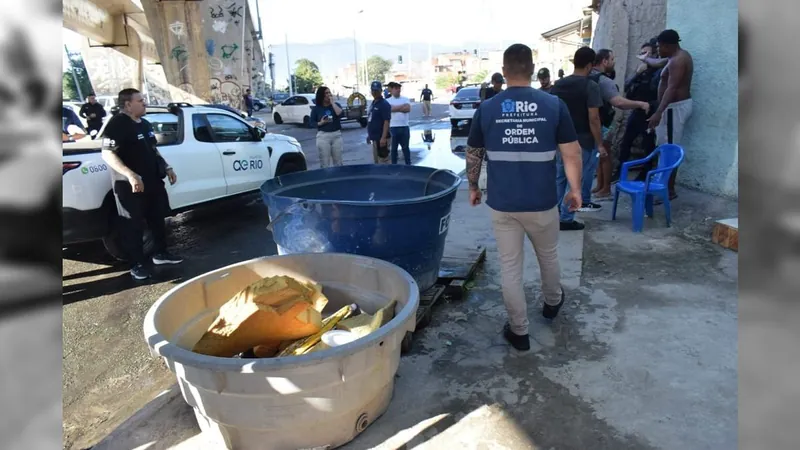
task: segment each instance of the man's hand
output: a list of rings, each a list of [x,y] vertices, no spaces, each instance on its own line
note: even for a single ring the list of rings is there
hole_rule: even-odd
[[[133,175],[128,177],[128,180],[132,187],[132,192],[136,193],[140,193],[144,191],[144,187],[142,179],[137,175]]]
[[[95,118],[96,116],[96,114],[94,113],[92,113],[88,116],[91,118]]]
[[[635,56],[641,61],[645,61],[647,59],[648,55],[646,54],[640,54]]]
[[[662,113],[660,112],[656,112],[648,119],[647,128],[650,129],[655,129],[659,124],[662,118]]]
[[[608,150],[607,144],[604,142],[599,145],[598,146],[598,150],[600,157],[604,158],[607,157],[609,153]]]
[[[580,192],[571,190],[564,196],[564,202],[568,207],[569,211],[572,212],[577,211],[582,205],[582,198]]]
[[[177,176],[172,168],[171,168],[167,170],[167,174],[170,184],[173,185],[177,182]]]
[[[647,102],[639,102],[639,109],[642,109],[645,113],[645,114],[649,113],[650,107],[649,103]]]
[[[382,148],[383,147],[387,146],[388,139],[386,137],[382,137],[379,142],[379,144]]]
[[[469,196],[469,201],[472,207],[479,205],[481,202],[482,194],[479,188],[470,187]]]

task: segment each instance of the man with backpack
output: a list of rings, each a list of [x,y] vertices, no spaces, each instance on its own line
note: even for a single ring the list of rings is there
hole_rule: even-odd
[[[647,102],[628,99],[622,96],[610,75],[615,71],[615,58],[613,52],[607,48],[597,51],[593,68],[588,77],[599,85],[603,101],[603,105],[599,110],[600,119],[602,127],[603,140],[608,141],[607,137],[615,116],[615,108],[626,110],[643,110],[646,114],[651,106]],[[597,199],[607,199],[611,197],[611,189],[612,162],[609,154],[601,152],[600,157],[600,165],[597,175],[598,179],[597,186],[593,191]],[[602,208],[595,203],[590,202],[580,211],[595,211]]]
[[[575,52],[573,60],[574,70],[572,74],[558,80],[553,86],[549,94],[559,97],[566,105],[575,128],[582,153],[581,205],[585,207],[589,201],[594,172],[596,172],[598,148],[601,154],[607,153],[602,140],[599,110],[603,103],[598,84],[588,78],[596,56],[595,51],[588,47],[582,47]],[[558,153],[556,157],[557,173],[556,177],[557,195],[560,200],[560,230],[564,231],[584,229],[584,224],[574,220],[574,214],[564,202],[565,197],[568,192],[567,179],[564,164]]]

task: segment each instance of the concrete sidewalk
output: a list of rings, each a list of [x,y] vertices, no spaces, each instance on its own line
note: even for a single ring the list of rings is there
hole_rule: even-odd
[[[567,303],[553,324],[542,319],[537,264],[530,246],[526,244],[526,284],[529,288],[532,351],[520,354],[506,346],[500,333],[506,319],[499,283],[499,267],[487,207],[469,208],[464,184],[455,202],[448,237],[448,246],[488,246],[487,259],[466,300],[438,305],[432,323],[416,336],[412,353],[401,360],[393,399],[388,411],[345,449],[452,448],[477,449],[736,449],[737,411],[737,254],[711,244],[707,237],[714,220],[735,215],[735,203],[683,190],[674,207],[675,224],[668,230],[659,219],[647,219],[645,233],[631,234],[628,203],[622,205],[617,222],[608,221],[608,212],[593,213],[584,232],[561,232],[560,252]],[[94,449],[207,449],[190,409],[175,390],[155,400],[99,444]]]

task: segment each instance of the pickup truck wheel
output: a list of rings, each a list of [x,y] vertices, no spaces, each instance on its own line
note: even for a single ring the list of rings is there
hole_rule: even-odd
[[[368,122],[366,118],[361,118],[360,120],[359,118],[359,123],[362,128],[366,128],[368,124]]]
[[[129,258],[124,246],[122,244],[122,239],[119,231],[120,227],[119,221],[115,221],[107,235],[102,239],[105,249],[111,256],[120,261],[128,261]],[[143,238],[143,248],[145,255],[151,255],[154,251],[154,242],[151,231],[145,227]]]
[[[305,169],[301,165],[297,163],[292,161],[287,161],[289,162],[282,163],[278,168],[276,172],[276,176],[285,175],[291,173],[303,171]]]
[[[276,125],[280,125],[284,122],[283,121],[280,115],[276,112],[273,117]]]

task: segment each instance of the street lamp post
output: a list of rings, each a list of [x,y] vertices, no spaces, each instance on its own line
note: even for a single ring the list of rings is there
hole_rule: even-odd
[[[293,96],[295,89],[293,85],[292,73],[290,60],[289,51],[288,33],[285,33],[285,42],[286,52],[287,66],[288,80],[289,90],[290,96]]]

